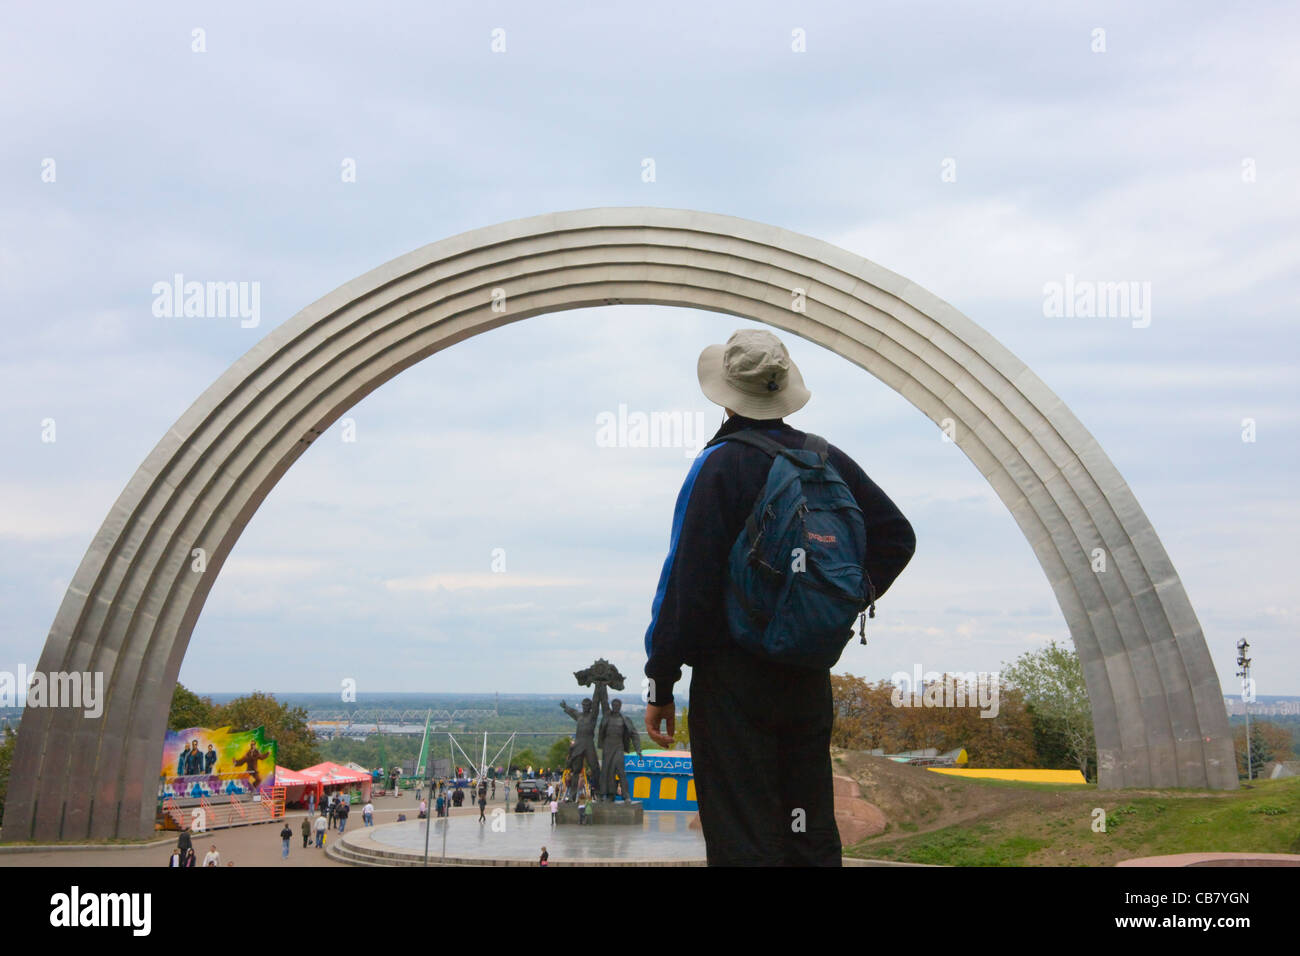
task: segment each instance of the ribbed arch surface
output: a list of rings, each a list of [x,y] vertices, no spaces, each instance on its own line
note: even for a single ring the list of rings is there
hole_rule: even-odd
[[[127,485],[87,551],[57,614],[38,666],[41,671],[104,671],[108,702],[100,719],[86,719],[79,710],[27,708],[23,718],[3,823],[5,840],[103,838],[151,833],[168,705],[193,626],[224,560],[267,493],[314,439],[362,398],[407,367],[473,335],[542,313],[620,303],[671,305],[734,314],[799,335],[842,355],[895,389],[937,424],[952,419],[957,444],[985,476],[1017,521],[1048,576],[1082,660],[1094,714],[1102,786],[1236,787],[1237,775],[1220,686],[1195,614],[1167,555],[1129,488],[1091,435],[1040,380],[984,330],[938,298],[874,263],[823,242],[768,225],[698,211],[617,207],[555,213],[491,226],[426,246],[345,284],[276,329],[227,370],[169,430]],[[195,548],[206,552],[206,570],[193,570]],[[1092,570],[1095,549],[1105,553],[1106,571]]]

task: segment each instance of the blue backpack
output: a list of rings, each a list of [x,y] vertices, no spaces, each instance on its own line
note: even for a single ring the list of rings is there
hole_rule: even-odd
[[[858,618],[863,645],[867,608],[873,618],[875,591],[865,567],[866,535],[862,511],[850,490],[829,460],[826,440],[807,434],[803,449],[791,449],[754,430],[743,430],[709,442],[735,441],[758,448],[773,458],[764,489],[730,551],[726,614],[731,635],[743,648],[772,661],[825,670],[836,664],[853,633],[853,620]]]

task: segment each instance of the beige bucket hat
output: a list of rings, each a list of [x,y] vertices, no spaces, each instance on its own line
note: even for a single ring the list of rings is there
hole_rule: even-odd
[[[782,418],[802,408],[812,398],[785,347],[775,335],[765,330],[746,329],[735,331],[724,345],[709,345],[700,355],[697,366],[698,379],[703,392],[711,401],[745,417],[760,420]]]

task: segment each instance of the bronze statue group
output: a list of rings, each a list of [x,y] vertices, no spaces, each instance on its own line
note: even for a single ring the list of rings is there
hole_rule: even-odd
[[[621,699],[609,700],[608,688],[623,689],[623,675],[603,657],[589,668],[574,674],[580,685],[594,685],[592,697],[583,700],[581,712],[561,701],[561,707],[576,723],[575,735],[566,760],[563,799],[572,802],[586,788],[591,799],[614,801],[621,794],[625,801],[632,802],[631,786],[625,772],[624,753],[634,751],[641,756],[640,736],[634,724],[621,711]]]

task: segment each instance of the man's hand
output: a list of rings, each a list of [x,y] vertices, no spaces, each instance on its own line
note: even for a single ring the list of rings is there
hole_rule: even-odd
[[[647,703],[645,711],[645,724],[648,735],[659,745],[670,750],[674,746],[675,723],[675,704],[659,705]],[[659,729],[661,722],[666,722],[666,731],[662,734]]]

